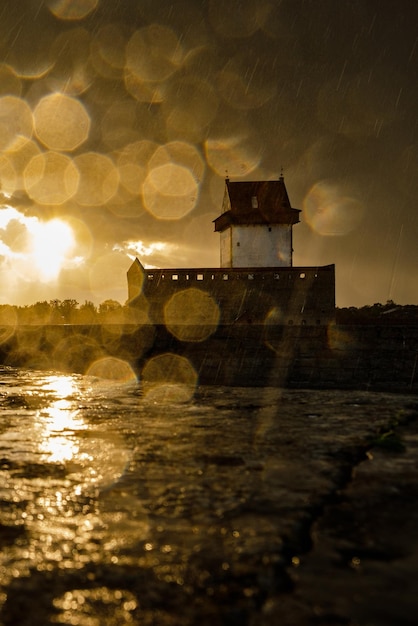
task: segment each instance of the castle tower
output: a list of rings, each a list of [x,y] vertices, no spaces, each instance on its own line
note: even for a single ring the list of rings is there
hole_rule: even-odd
[[[299,210],[291,207],[282,174],[278,180],[251,182],[247,181],[233,182],[226,178],[223,202],[222,214],[214,220],[215,231],[220,233],[220,264],[222,268],[255,267],[292,267],[292,226],[299,222]]]

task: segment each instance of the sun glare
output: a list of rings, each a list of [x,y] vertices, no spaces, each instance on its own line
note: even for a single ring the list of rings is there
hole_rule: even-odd
[[[0,253],[4,262],[9,263],[13,270],[26,278],[24,280],[34,280],[45,283],[51,283],[57,280],[62,269],[77,267],[84,261],[84,257],[76,253],[80,246],[76,234],[77,230],[64,219],[56,218],[44,221],[35,216],[28,216],[13,207],[6,205],[0,206]]]
[[[32,253],[33,261],[39,272],[41,280],[46,282],[57,278],[65,262],[73,250],[75,243],[73,232],[70,226],[60,219],[55,219],[47,222],[34,222],[31,227],[32,247]]]

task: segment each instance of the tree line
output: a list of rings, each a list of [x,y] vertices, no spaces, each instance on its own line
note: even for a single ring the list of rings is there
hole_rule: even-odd
[[[346,325],[360,324],[367,325],[413,325],[418,326],[418,305],[398,305],[392,300],[388,300],[385,304],[377,303],[358,308],[354,307],[336,308],[336,320],[337,324]]]
[[[75,299],[55,300],[42,301],[29,305],[20,306],[4,304],[0,304],[0,325],[11,325],[78,324],[88,325],[93,324],[118,323],[137,323],[138,312],[133,308],[110,299],[105,301],[97,306],[91,301],[86,301],[81,305]]]
[[[114,323],[123,324],[131,324],[144,323],[144,312],[111,299],[106,300],[97,306],[92,301],[86,301],[81,305],[74,299],[61,300],[55,299],[48,301],[42,301],[23,306],[0,304],[0,326],[57,324],[78,324],[82,325]],[[336,308],[336,323],[343,325],[361,324],[386,325],[418,325],[418,305],[399,305],[389,299],[385,304],[376,303],[358,308],[354,307]]]

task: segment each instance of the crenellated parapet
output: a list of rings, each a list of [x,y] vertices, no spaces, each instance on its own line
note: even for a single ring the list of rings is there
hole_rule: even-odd
[[[146,311],[150,322],[154,324],[164,324],[167,317],[167,307],[175,308],[176,299],[180,307],[183,300],[179,295],[191,290],[195,300],[203,301],[198,292],[207,296],[206,308],[217,308],[218,314],[217,324],[281,324],[325,325],[335,321],[335,265],[319,267],[263,268],[208,268],[178,269],[145,269],[137,259],[131,267],[128,276],[130,300],[131,304]],[[194,303],[192,299],[188,299],[188,309],[177,316],[179,323],[191,323],[190,310]],[[206,320],[205,313],[201,310],[199,319]]]

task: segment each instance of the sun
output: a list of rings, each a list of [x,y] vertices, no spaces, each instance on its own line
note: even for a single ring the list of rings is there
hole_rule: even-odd
[[[79,228],[73,228],[72,222],[62,218],[55,218],[48,220],[42,220],[35,216],[29,216],[9,205],[0,203],[0,261],[5,263],[17,274],[27,282],[56,283],[62,270],[79,267],[85,260],[80,254],[80,243],[78,239]]]
[[[58,219],[54,219],[46,222],[39,221],[32,223],[30,230],[31,242],[31,257],[34,265],[39,274],[40,279],[46,283],[57,278],[62,268],[74,249],[75,244],[75,240],[73,232],[70,226],[62,220]]]

